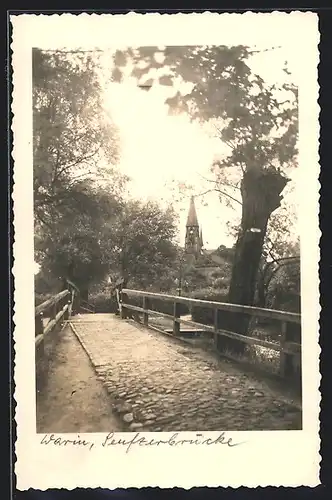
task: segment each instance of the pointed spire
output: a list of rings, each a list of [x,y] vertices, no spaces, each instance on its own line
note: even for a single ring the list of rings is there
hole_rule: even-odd
[[[186,226],[189,227],[195,226],[198,227],[198,222],[195,205],[194,200],[194,196],[191,197],[191,198],[189,210],[188,215],[187,222]]]

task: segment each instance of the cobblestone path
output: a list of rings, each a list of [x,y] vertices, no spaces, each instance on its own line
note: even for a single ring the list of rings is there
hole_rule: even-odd
[[[245,374],[227,362],[219,361],[198,349],[184,345],[162,334],[147,329],[140,325],[109,315],[102,321],[102,315],[83,315],[80,319],[76,316],[71,323],[94,365],[98,378],[106,386],[114,409],[123,422],[126,430],[161,431],[187,431],[280,430],[301,429],[301,412],[269,390],[259,381]]]

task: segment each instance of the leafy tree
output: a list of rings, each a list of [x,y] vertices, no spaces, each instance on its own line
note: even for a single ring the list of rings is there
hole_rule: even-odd
[[[116,243],[111,252],[110,257],[113,273],[119,273],[127,281],[128,285],[146,288],[151,285],[161,288],[171,286],[170,280],[174,282],[175,278],[174,273],[178,256],[178,249],[174,242],[177,230],[175,222],[175,215],[172,208],[161,209],[157,203],[151,202],[146,203],[134,200],[129,200],[123,206],[121,212],[112,225],[116,240]]]
[[[107,225],[118,209],[121,201],[121,193],[125,179],[118,175],[113,167],[118,155],[117,134],[114,125],[105,114],[103,109],[95,56],[81,52],[42,51],[34,48],[33,53],[33,133],[35,241],[35,259],[42,266],[44,274],[49,271],[54,277],[62,279],[67,278],[77,283],[85,296],[90,284],[104,275],[108,267],[104,250],[106,234],[108,245],[110,239]]]
[[[52,224],[39,226],[40,230],[36,230],[35,245],[36,260],[54,276],[62,280],[69,279],[75,283],[81,291],[83,297],[87,300],[89,287],[103,278],[108,271],[110,263],[108,254],[111,248],[115,243],[115,236],[112,227],[112,222],[118,215],[121,209],[121,204],[118,199],[111,197],[108,192],[102,191],[100,187],[98,191],[92,191],[90,185],[81,186],[79,202],[74,198],[69,206],[59,207]]]
[[[114,125],[106,115],[103,109],[95,59],[90,55],[80,52],[69,53],[58,51],[42,51],[34,48],[33,53],[33,149],[34,171],[34,208],[35,218],[39,224],[51,224],[59,209],[65,206],[70,207],[73,202],[79,204],[83,190],[86,196],[86,181],[96,179],[111,180],[113,193],[116,185],[120,188],[122,180],[111,165],[116,161],[118,153],[117,133]]]
[[[278,262],[279,266],[275,268],[273,274],[270,278],[266,300],[268,308],[269,307],[286,310],[293,312],[300,313],[301,309],[300,296],[300,258],[295,258]]]
[[[257,295],[256,304],[261,307],[282,307],[282,301],[278,300],[274,300],[273,295],[277,295],[277,288],[283,285],[286,295],[291,289],[293,294],[300,295],[300,255],[299,240],[294,243],[278,243],[263,254],[260,266],[257,284]],[[299,303],[298,303],[296,312],[299,312]],[[278,294],[280,297],[280,292]]]
[[[232,262],[232,261],[234,257],[234,248],[228,248],[224,245],[220,245],[216,251],[216,254],[219,256],[224,258],[226,262]]]
[[[217,128],[220,139],[228,148],[228,154],[213,165],[216,187],[220,193],[234,200],[232,189],[239,193],[242,212],[235,250],[228,300],[234,303],[253,305],[259,267],[269,220],[272,213],[280,207],[283,191],[288,182],[287,167],[296,165],[297,121],[297,89],[290,84],[268,86],[259,75],[253,74],[247,60],[252,54],[248,47],[205,46],[201,47],[167,47],[159,58],[160,49],[156,47],[146,47],[116,54],[113,78],[118,80],[122,78],[121,68],[130,60],[134,67],[132,75],[145,85],[153,84],[153,70],[161,84],[174,85],[180,80],[191,84],[191,89],[183,92],[178,88],[173,96],[167,100],[172,113],[186,112],[192,117]],[[219,319],[219,325],[224,328],[247,334],[249,317],[223,313]],[[228,342],[228,348],[241,352],[245,346],[237,342]],[[228,178],[234,173],[238,180],[233,185]]]
[[[268,304],[281,307],[281,301],[271,301],[272,284],[277,280],[284,285],[286,290],[293,280],[292,275],[298,273],[297,281],[300,279],[300,250],[299,237],[296,238],[297,230],[297,220],[295,207],[288,196],[294,192],[294,187],[291,183],[285,190],[285,197],[281,204],[281,207],[272,214],[269,220],[267,231],[264,243],[262,255],[258,273],[256,303],[259,307],[264,307]],[[290,282],[287,281],[287,275],[290,279]]]

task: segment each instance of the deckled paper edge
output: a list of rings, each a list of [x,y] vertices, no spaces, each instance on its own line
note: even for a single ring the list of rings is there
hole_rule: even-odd
[[[24,298],[21,290],[25,285],[22,281],[20,275],[17,271],[18,267],[18,253],[17,244],[15,241],[14,246],[14,260],[13,273],[15,277],[15,286],[16,288],[14,296],[15,301],[14,310],[14,323],[19,322],[18,314],[20,299]],[[18,184],[19,184],[22,189],[22,183],[17,182],[17,173],[14,167],[14,187],[13,191],[14,211],[14,222],[15,234],[18,234],[20,230],[24,228],[24,224],[22,227],[22,217],[20,220],[15,214],[15,206],[19,207],[19,196],[23,192],[18,190]],[[15,327],[14,337],[15,341],[15,383],[18,373],[20,358],[24,360],[24,348],[20,344],[16,329]],[[217,486],[222,485],[217,482],[208,484],[193,484],[189,485],[176,483],[177,484],[167,484],[163,485],[157,484],[153,484],[150,480],[145,484],[139,486],[160,486],[164,487],[175,486],[183,487],[187,489],[193,486]],[[17,124],[19,120],[15,112],[13,120],[12,129],[14,136],[14,140],[13,157],[16,163],[17,148],[15,145],[15,135],[17,138]],[[178,18],[185,16],[187,23],[187,18],[193,16],[219,16],[219,14],[205,12],[202,14],[173,14],[172,17],[176,16]],[[17,404],[16,414],[19,418],[19,411],[23,409],[19,407],[22,405],[21,396],[18,397],[19,390],[19,384],[18,382],[14,395],[15,400]],[[130,14],[121,15],[121,17],[133,16],[170,16],[167,14],[138,14],[128,13]],[[263,15],[259,13],[246,12],[242,14],[228,14],[230,13],[220,14],[223,16],[234,16]],[[108,487],[111,485],[93,484],[86,485],[82,484],[78,484],[68,489],[72,489],[77,486],[88,487]],[[316,230],[318,230],[318,234],[320,234],[318,223],[318,196],[319,188],[317,194],[316,212],[315,217],[317,221]],[[13,98],[13,103],[12,110],[15,111],[15,101],[17,98],[14,82]],[[131,483],[127,485],[121,484],[114,484],[110,487],[124,487],[137,486]],[[264,481],[260,484],[239,484],[239,486],[243,485],[252,487],[259,486],[265,486]],[[320,398],[319,388],[320,380],[320,374],[315,384]],[[294,12],[285,15],[302,15],[313,14],[311,13],[304,13]],[[74,17],[87,16],[101,16],[97,14],[88,14],[84,13]],[[316,254],[317,258],[317,279],[318,277],[319,248],[318,247]],[[274,15],[282,16],[286,13],[275,12],[267,15]],[[17,426],[18,436],[19,434],[20,422],[18,417]],[[23,489],[37,486],[34,484],[27,486],[23,485]],[[64,13],[59,16],[74,16],[71,14]],[[13,66],[13,83],[15,80],[15,69]],[[317,453],[319,456],[319,441],[317,444]],[[26,16],[31,16],[31,14],[24,14],[19,17]],[[317,326],[314,322],[314,318],[312,318],[312,323],[315,327]],[[316,369],[317,367],[319,375],[319,372],[318,358]],[[318,482],[310,485],[314,486],[320,482],[318,478]],[[318,83],[317,85],[317,99],[318,97]],[[319,110],[318,101],[316,111]],[[318,344],[318,332],[317,334],[317,346]],[[14,44],[10,45],[13,49]],[[317,57],[318,55],[318,46],[317,48]],[[317,147],[317,156],[318,154],[318,145]],[[67,487],[66,485],[62,486],[58,487]],[[318,56],[317,58],[317,66],[318,64]],[[191,453],[189,449],[187,453]],[[274,486],[278,486],[277,484],[273,484]],[[319,236],[318,238],[317,244],[319,241]],[[302,254],[302,247],[301,249],[301,256]],[[302,259],[302,266],[304,259]],[[317,318],[317,325],[318,323],[318,316]],[[50,485],[45,488],[51,487]],[[53,487],[57,487],[55,484]],[[40,14],[39,16],[44,16]]]

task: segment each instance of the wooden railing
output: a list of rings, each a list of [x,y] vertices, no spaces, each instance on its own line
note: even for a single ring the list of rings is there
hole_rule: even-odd
[[[70,317],[72,311],[74,296],[74,291],[67,290],[62,291],[39,305],[35,309],[35,345],[37,349],[42,346],[47,335],[54,330],[57,326]]]
[[[297,325],[300,332],[301,319],[301,315],[294,313],[248,306],[233,304],[208,301],[176,296],[128,289],[121,290],[128,296],[141,297],[143,303],[141,308],[122,301],[120,312],[121,317],[124,318],[128,315],[125,309],[135,311],[136,313],[143,313],[143,324],[149,326],[149,316],[152,315],[170,319],[173,323],[173,333],[176,337],[180,335],[180,325],[182,324],[190,326],[213,335],[215,347],[217,345],[217,340],[219,336],[227,337],[251,345],[256,345],[275,350],[280,352],[280,375],[287,378],[292,377],[299,371],[296,369],[297,361],[301,361],[301,339],[298,343],[294,341],[294,336],[289,327],[290,324]],[[246,314],[255,317],[263,318],[280,322],[280,335],[278,343],[272,342],[254,337],[251,337],[218,328],[218,311],[226,311],[231,313]],[[179,308],[179,304],[185,304],[191,309],[198,306],[214,310],[214,325],[212,326],[181,318]],[[167,314],[156,310],[152,310],[149,306],[153,299],[156,299],[173,303],[173,314]]]

